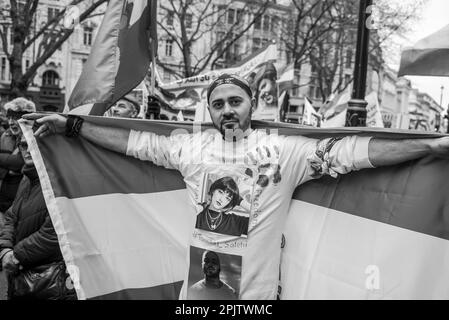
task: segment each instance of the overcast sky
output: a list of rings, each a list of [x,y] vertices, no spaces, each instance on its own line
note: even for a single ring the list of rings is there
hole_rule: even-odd
[[[423,38],[435,32],[449,24],[449,0],[428,0],[428,3],[422,13],[422,17],[408,37],[407,44],[411,46]],[[406,77],[412,80],[413,85],[421,91],[429,93],[435,100],[438,104],[440,102],[441,90],[442,84],[445,88],[443,98],[443,106],[447,107],[449,100],[449,78],[437,77]],[[392,0],[395,1],[405,1],[403,0]]]

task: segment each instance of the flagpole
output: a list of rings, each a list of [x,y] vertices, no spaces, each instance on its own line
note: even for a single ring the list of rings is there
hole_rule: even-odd
[[[150,93],[153,97],[155,93],[155,56],[154,49],[155,51],[154,45],[154,41],[155,40],[151,39],[152,52],[151,53],[151,80]]]
[[[366,127],[366,119],[367,113],[366,109],[367,103],[365,99],[368,60],[369,38],[369,30],[367,26],[367,21],[371,14],[368,9],[372,4],[372,0],[360,0],[360,6],[358,26],[357,46],[356,53],[356,58],[354,70],[354,83],[353,87],[352,98],[348,103],[348,107],[346,121],[346,127]]]
[[[152,32],[151,34],[151,64],[151,82],[150,93],[153,97],[155,93],[155,55],[156,57],[155,51],[157,48],[155,44],[157,40],[158,39],[153,39],[154,34]],[[148,3],[150,18],[151,23],[156,23],[156,21],[151,21],[154,17],[154,13],[153,10],[156,10],[157,13],[157,3],[153,7],[153,1],[157,1],[158,0],[148,0]]]

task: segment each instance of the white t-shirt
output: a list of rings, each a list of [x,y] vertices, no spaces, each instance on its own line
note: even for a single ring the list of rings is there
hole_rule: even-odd
[[[222,278],[234,288],[240,299],[275,299],[278,287],[282,232],[293,193],[297,186],[326,174],[334,176],[356,170],[373,167],[368,158],[368,145],[371,138],[359,137],[348,137],[341,139],[327,139],[321,141],[300,136],[283,136],[259,130],[253,130],[247,137],[236,142],[225,141],[217,129],[198,133],[173,135],[169,137],[161,136],[148,132],[131,131],[128,142],[127,155],[143,160],[148,160],[157,165],[180,171],[185,180],[193,217],[192,234],[188,260],[190,266],[187,272],[180,298],[185,300],[189,287],[201,279],[202,275],[201,256],[205,250],[215,251],[219,256]],[[244,222],[249,223],[247,235],[241,233],[241,227]],[[240,232],[233,232],[233,226],[239,226]]]

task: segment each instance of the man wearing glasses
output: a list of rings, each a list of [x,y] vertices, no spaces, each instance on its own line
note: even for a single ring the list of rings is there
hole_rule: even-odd
[[[6,112],[9,128],[4,132],[0,138],[0,213],[4,213],[11,205],[14,199],[20,182],[22,178],[21,170],[24,164],[24,162],[18,148],[18,144],[22,135],[22,134],[18,121],[23,115],[34,112],[36,111],[35,104],[31,101],[21,98],[17,98],[5,104],[4,108]]]

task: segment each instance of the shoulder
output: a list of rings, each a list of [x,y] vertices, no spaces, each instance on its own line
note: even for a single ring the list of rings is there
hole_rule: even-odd
[[[228,213],[227,216],[229,219],[239,222],[244,222],[248,220],[250,218],[242,215],[239,215],[232,212],[230,213]]]
[[[237,293],[236,292],[236,290],[226,283],[222,281],[223,287],[222,285],[222,290],[225,290],[233,294]]]
[[[199,290],[204,288],[205,287],[204,283],[204,279],[201,280],[193,284],[190,288],[192,290]]]

